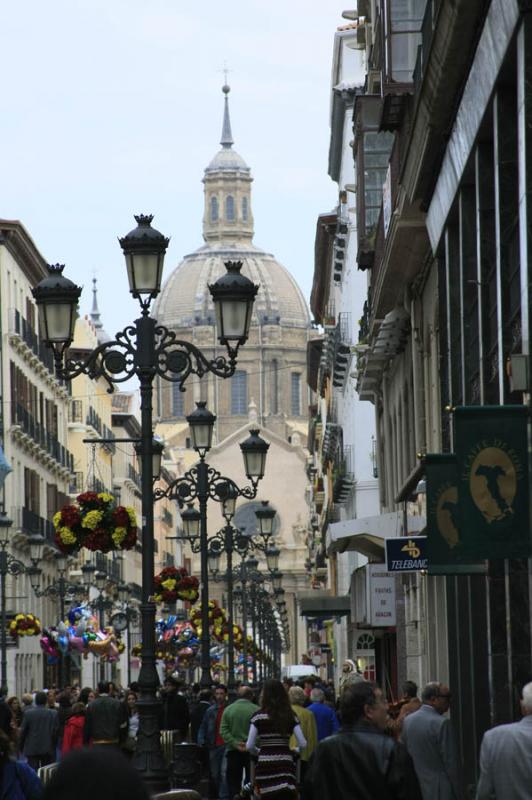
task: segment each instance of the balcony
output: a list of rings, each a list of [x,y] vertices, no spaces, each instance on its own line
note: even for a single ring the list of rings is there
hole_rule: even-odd
[[[9,332],[13,343],[18,340],[26,355],[37,364],[41,364],[47,369],[49,373],[55,377],[55,371],[53,359],[53,354],[50,348],[45,345],[40,340],[36,332],[32,326],[17,309],[11,309],[10,328]]]
[[[103,436],[103,425],[102,421],[100,417],[97,413],[92,406],[89,406],[89,410],[86,417],[86,425],[93,428],[100,436]]]
[[[70,473],[73,471],[74,461],[73,455],[60,443],[55,435],[44,428],[43,424],[37,421],[30,411],[20,403],[14,402],[12,413],[13,424],[18,425],[22,433],[41,449],[42,452],[55,460],[59,465]]]
[[[348,501],[352,489],[355,484],[354,465],[354,455],[352,445],[348,445],[344,447],[333,473],[333,501],[341,505]]]
[[[24,507],[23,506],[21,517],[21,527],[24,533],[28,535],[38,534],[44,537],[49,544],[53,544],[55,547],[55,530],[51,521],[41,517],[36,513]]]
[[[127,477],[131,482],[133,482],[140,492],[142,488],[141,479],[139,472],[135,469],[131,463],[128,463]]]

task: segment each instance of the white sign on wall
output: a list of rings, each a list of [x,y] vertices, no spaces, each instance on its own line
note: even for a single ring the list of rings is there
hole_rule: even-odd
[[[385,181],[383,185],[383,216],[384,236],[387,236],[392,213],[392,202],[391,179],[391,169],[389,164],[388,167]]]
[[[387,627],[396,625],[396,609],[395,578],[393,574],[387,572],[384,564],[380,565],[367,565],[370,572],[369,579],[370,604],[371,612],[371,627]]]

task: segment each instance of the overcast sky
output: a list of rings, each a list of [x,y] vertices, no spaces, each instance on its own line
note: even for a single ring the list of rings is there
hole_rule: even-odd
[[[0,66],[2,77],[0,217],[21,220],[48,262],[65,262],[65,274],[84,286],[81,313],[90,310],[92,272],[99,278],[99,299],[105,328],[111,335],[137,315],[137,304],[128,296],[124,262],[116,238],[134,227],[133,213],[154,213],[154,226],[172,238],[164,269],[166,277],[184,255],[202,245],[203,170],[219,148],[223,106],[222,86],[224,60],[230,69],[232,127],[235,147],[252,169],[255,243],[271,252],[296,276],[308,301],[311,286],[316,216],[336,204],[336,188],[327,174],[331,61],[335,28],[345,23],[340,14],[350,4],[339,0],[239,0],[194,2],[180,0],[26,0],[5,5],[0,28]]]

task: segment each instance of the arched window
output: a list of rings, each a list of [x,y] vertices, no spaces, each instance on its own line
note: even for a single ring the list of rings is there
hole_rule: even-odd
[[[245,196],[242,200],[242,218],[243,222],[247,222],[248,220],[248,200]]]
[[[216,197],[212,195],[210,202],[210,214],[211,222],[215,222],[218,221],[219,212],[218,207],[218,201]]]
[[[234,221],[235,217],[235,207],[234,200],[233,196],[230,195],[226,197],[226,212],[225,216],[227,221]]]
[[[247,373],[242,370],[236,370],[231,379],[231,413],[234,415],[246,415],[248,411],[247,388]]]

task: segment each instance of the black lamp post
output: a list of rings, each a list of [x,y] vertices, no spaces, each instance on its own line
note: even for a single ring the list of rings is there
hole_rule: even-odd
[[[195,552],[200,552],[202,629],[201,640],[201,671],[200,684],[204,689],[211,685],[210,662],[209,607],[209,550],[207,528],[207,505],[209,498],[226,504],[226,514],[232,509],[234,514],[234,503],[239,495],[251,500],[256,497],[259,482],[264,474],[269,443],[260,437],[258,430],[251,430],[249,437],[240,444],[244,460],[245,472],[250,484],[242,488],[238,487],[234,481],[209,466],[205,459],[211,447],[214,425],[216,418],[206,407],[206,402],[198,402],[196,410],[187,417],[191,432],[193,447],[201,458],[196,466],[174,481],[165,489],[156,489],[155,498],[167,497],[177,500],[181,508],[186,502],[189,506],[182,514],[184,534],[183,538],[199,547]],[[199,511],[195,510],[192,504],[197,498],[199,505]]]
[[[65,554],[58,552],[55,556],[58,577],[41,590],[40,585],[43,570],[36,565],[41,560],[45,541],[44,537],[34,536],[32,544],[30,539],[30,549],[33,545],[35,557],[40,549],[39,559],[32,557],[33,566],[26,568],[32,589],[37,597],[51,597],[59,600],[59,620],[64,621],[66,611],[65,607],[67,597],[72,599],[83,596],[88,593],[91,583],[94,568],[90,565],[85,565],[81,568],[82,574],[82,583],[73,581],[67,576],[68,560]],[[58,684],[61,689],[69,679],[69,655],[60,654],[58,665]]]
[[[219,355],[209,361],[193,343],[181,340],[149,314],[151,302],[160,292],[163,262],[169,240],[150,226],[153,216],[135,216],[137,227],[119,241],[126,260],[130,292],[141,304],[141,316],[116,335],[115,339],[97,346],[85,359],[63,359],[65,351],[72,343],[80,289],[62,275],[63,265],[49,266],[50,275],[33,290],[33,296],[41,311],[46,343],[53,348],[57,374],[62,378],[71,379],[81,374],[104,378],[111,393],[115,385],[135,377],[139,380],[141,400],[142,568],[142,662],[139,678],[140,697],[138,701],[139,729],[133,762],[152,791],[165,789],[169,782],[161,748],[159,732],[159,701],[156,694],[159,683],[155,657],[155,620],[156,608],[153,598],[154,555],[153,514],[153,429],[152,408],[153,380],[158,377],[177,383],[182,391],[190,374],[201,376],[209,372],[225,379],[234,374],[239,346],[247,340],[253,305],[258,287],[240,273],[242,262],[226,262],[226,274],[209,287],[218,321],[218,340],[226,347],[227,357]]]

